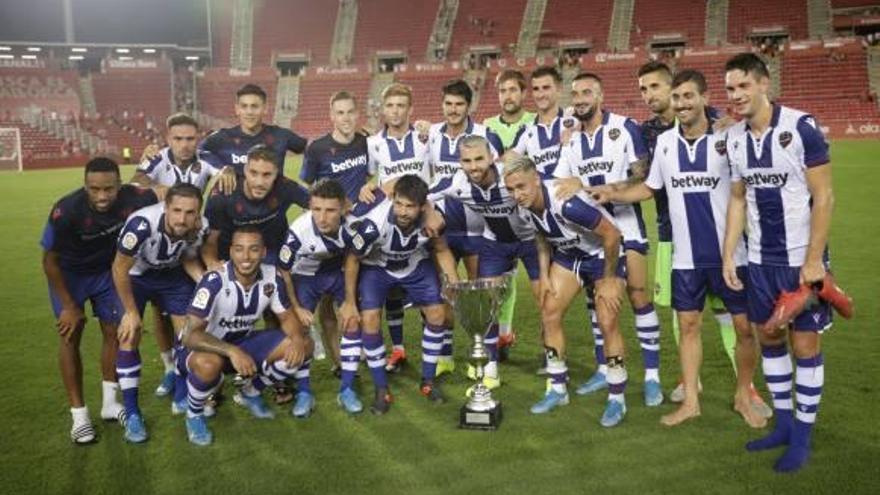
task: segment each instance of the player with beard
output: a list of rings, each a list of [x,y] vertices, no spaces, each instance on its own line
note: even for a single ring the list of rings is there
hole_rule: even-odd
[[[118,329],[119,340],[116,367],[126,411],[124,417],[125,439],[133,444],[147,440],[147,432],[138,402],[138,390],[142,364],[138,347],[142,333],[142,318],[147,301],[152,301],[156,309],[168,314],[176,334],[182,330],[187,308],[195,286],[195,281],[200,279],[204,271],[198,251],[207,230],[207,219],[201,216],[202,196],[198,188],[189,184],[179,184],[169,188],[164,202],[135,211],[127,220],[120,234],[112,269],[114,284],[125,311]],[[186,386],[181,378],[180,391]]]
[[[712,122],[706,117],[707,95],[706,81],[701,72],[684,70],[677,73],[671,84],[671,104],[676,116],[676,125],[658,137],[656,150],[648,180],[616,191],[607,186],[598,186],[590,191],[599,202],[630,203],[649,199],[660,190],[666,190],[673,231],[672,300],[681,329],[680,355],[685,397],[679,409],[662,417],[662,424],[673,426],[700,415],[701,411],[698,395],[698,378],[702,360],[701,326],[704,303],[708,294],[714,294],[721,298],[730,312],[737,331],[736,351],[737,379],[734,407],[753,428],[766,426],[766,420],[753,405],[751,399],[751,385],[757,360],[755,338],[746,315],[746,293],[742,290],[731,290],[723,282],[721,253],[725,220],[730,188],[730,167],[727,157],[725,133],[712,131]],[[745,275],[745,244],[741,238],[735,256],[740,276]]]
[[[495,116],[485,119],[483,124],[498,135],[505,149],[512,147],[515,140],[521,129],[534,122],[536,114],[525,110],[522,104],[525,97],[527,85],[525,78],[520,71],[513,69],[505,69],[497,75],[495,81],[501,113]],[[499,311],[499,338],[498,342],[499,360],[504,361],[508,355],[509,347],[516,341],[516,335],[512,327],[517,293],[517,283],[510,286],[507,297]]]
[[[563,200],[586,187],[607,184],[622,187],[644,181],[648,170],[647,155],[639,126],[633,120],[604,110],[601,78],[593,73],[580,73],[572,81],[572,101],[574,105],[574,115],[580,122],[580,130],[562,149],[555,175],[562,179],[557,192]],[[615,204],[606,206],[623,234],[628,296],[635,315],[635,325],[641,349],[645,372],[644,401],[650,407],[661,405],[663,398],[659,374],[660,324],[647,290],[647,259],[648,245],[640,204]],[[595,376],[577,390],[581,395],[601,389],[595,385]],[[596,375],[603,374],[600,367]]]

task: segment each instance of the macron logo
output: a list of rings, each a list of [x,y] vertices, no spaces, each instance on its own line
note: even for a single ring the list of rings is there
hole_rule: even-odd
[[[590,175],[598,173],[608,173],[612,170],[614,163],[613,161],[602,161],[598,162],[592,162],[577,166],[578,174],[582,176],[586,175]]]
[[[761,173],[754,173],[744,176],[744,180],[748,186],[759,187],[783,187],[787,184],[787,180],[789,176],[789,173]]]
[[[720,182],[720,177],[694,176],[686,176],[681,178],[672,177],[671,184],[673,188],[702,188],[715,189]]]

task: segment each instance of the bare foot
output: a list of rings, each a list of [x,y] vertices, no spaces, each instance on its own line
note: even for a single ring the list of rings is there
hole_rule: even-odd
[[[675,412],[662,416],[660,422],[667,426],[675,426],[692,418],[698,417],[701,413],[699,405],[692,405],[682,404]]]
[[[743,418],[748,425],[753,428],[764,428],[767,424],[767,418],[763,417],[760,413],[752,404],[750,398],[747,394],[744,398],[736,398],[734,404],[734,408]]]

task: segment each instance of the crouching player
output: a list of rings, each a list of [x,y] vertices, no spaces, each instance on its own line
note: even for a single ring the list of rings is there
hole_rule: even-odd
[[[557,180],[542,182],[534,164],[528,157],[516,157],[507,162],[504,171],[505,185],[520,207],[526,210],[539,234],[539,257],[541,268],[541,309],[547,365],[550,384],[543,399],[530,408],[532,413],[541,414],[568,403],[569,397],[566,385],[568,377],[565,355],[565,341],[562,322],[565,313],[582,286],[594,288],[598,323],[606,345],[608,372],[609,398],[600,423],[607,428],[621,423],[626,411],[624,393],[627,377],[624,361],[624,343],[618,327],[618,318],[623,290],[624,269],[621,258],[621,234],[608,214],[584,193],[579,193],[564,202],[556,199]],[[548,242],[553,248],[551,264]]]
[[[189,441],[197,445],[209,445],[213,436],[207,426],[204,414],[205,402],[221,382],[223,373],[235,371],[242,376],[251,378],[242,389],[242,402],[255,417],[268,419],[275,416],[262,400],[261,391],[267,386],[295,376],[299,392],[310,391],[309,374],[310,357],[313,345],[293,311],[283,279],[274,266],[261,263],[267,253],[260,229],[245,225],[233,231],[230,248],[230,259],[217,270],[206,273],[198,285],[189,308],[181,340],[186,349],[178,358],[187,370],[188,408],[185,420]],[[255,330],[255,325],[268,307],[279,317],[281,329]]]
[[[119,349],[117,353],[116,368],[125,407],[124,424],[126,441],[139,444],[147,439],[147,433],[138,403],[138,390],[141,371],[141,357],[138,349],[142,332],[142,318],[147,301],[154,301],[158,309],[169,314],[176,334],[183,328],[187,307],[191,299],[196,280],[200,279],[204,271],[197,252],[207,231],[207,220],[199,214],[202,204],[201,190],[194,186],[183,183],[170,187],[163,202],[137,210],[129,216],[119,236],[116,255],[112,267],[113,281],[125,311],[118,329]]]
[[[441,286],[432,254],[449,282],[458,282],[453,255],[443,237],[429,238],[425,232],[425,218],[431,214],[427,206],[428,186],[417,175],[406,175],[399,178],[394,186],[392,198],[386,198],[380,190],[375,191],[377,201],[368,205],[357,205],[352,213],[354,218],[346,231],[346,242],[351,251],[347,257],[345,269],[345,301],[340,311],[345,331],[342,347],[343,372],[339,403],[350,413],[360,412],[362,407],[352,387],[358,357],[347,354],[347,342],[361,340],[376,390],[376,399],[370,411],[381,415],[389,410],[390,402],[385,365],[385,352],[380,332],[380,315],[389,291],[398,287],[405,290],[413,304],[421,309],[424,319],[421,393],[434,402],[443,402],[444,398],[435,381],[437,365],[447,328],[445,307],[441,294]],[[360,327],[355,324],[359,319]]]

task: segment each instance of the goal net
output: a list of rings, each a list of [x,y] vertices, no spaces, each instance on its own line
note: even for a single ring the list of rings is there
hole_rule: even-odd
[[[18,128],[13,127],[11,128],[0,127],[0,170],[15,170],[20,171],[23,169],[22,158],[21,136]]]

